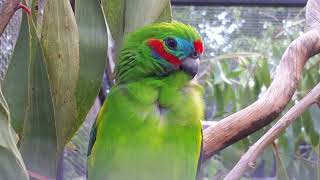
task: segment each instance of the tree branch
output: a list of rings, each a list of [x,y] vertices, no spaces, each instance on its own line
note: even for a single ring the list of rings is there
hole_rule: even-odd
[[[318,83],[316,87],[311,90],[307,96],[306,96],[289,110],[274,126],[270,129],[252,146],[249,149],[242,157],[236,165],[225,178],[225,180],[229,180],[240,179],[244,173],[246,169],[254,163],[256,159],[263,151],[269,144],[273,143],[276,138],[280,136],[280,135],[289,125],[293,123],[295,119],[299,117],[302,113],[306,111],[308,107],[317,102],[317,100],[320,96],[320,83]]]
[[[307,6],[306,21],[308,26],[311,30],[294,40],[286,50],[276,71],[274,79],[265,94],[255,102],[244,109],[233,114],[221,120],[214,125],[204,130],[204,138],[203,143],[204,147],[203,151],[205,160],[207,159],[220,150],[232,144],[258,130],[272,122],[281,112],[289,102],[295,91],[302,74],[303,68],[307,60],[311,57],[320,52],[320,34],[318,31],[320,15],[318,11],[320,6],[320,1],[314,0],[309,0]]]
[[[4,0],[3,4],[1,8],[0,15],[0,35],[2,34],[10,20],[14,14],[16,10],[17,10],[19,5],[19,1],[17,0]]]
[[[19,0],[4,0],[2,7],[1,5],[0,14],[0,36],[1,36],[5,29],[7,25],[10,21],[12,17],[17,10],[21,8],[29,15],[31,15],[31,13],[29,9],[26,6],[19,2]]]

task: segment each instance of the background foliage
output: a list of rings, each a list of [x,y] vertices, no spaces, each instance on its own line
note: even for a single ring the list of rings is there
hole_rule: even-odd
[[[206,52],[201,64],[201,70],[198,76],[200,83],[206,88],[206,121],[216,121],[247,106],[262,95],[270,83],[276,66],[289,43],[303,32],[304,22],[304,9],[298,8],[229,7],[209,7],[177,6],[173,9],[173,18],[195,26],[204,37]],[[55,176],[56,169],[42,165],[53,161],[59,164],[59,178],[69,179],[73,178],[84,177],[86,170],[86,155],[89,133],[92,123],[99,108],[98,100],[81,127],[72,138],[63,151],[63,158],[58,159],[54,154],[60,150],[50,152],[47,158],[40,158],[34,155],[31,146],[41,152],[52,149],[52,145],[60,147],[64,142],[57,146],[56,126],[51,126],[40,120],[52,112],[55,107],[45,99],[40,100],[35,97],[43,97],[52,98],[46,77],[46,70],[41,41],[42,27],[43,1],[39,1],[40,5],[38,10],[33,13],[40,15],[34,20],[35,25],[27,20],[24,14],[17,45],[6,78],[10,78],[11,86],[4,81],[3,87],[5,96],[8,102],[14,127],[22,139],[19,144],[21,152],[28,169],[42,170],[43,175],[50,177]],[[106,44],[114,48],[114,53],[118,52],[123,36],[127,33],[144,24],[157,21],[167,21],[171,19],[170,5],[167,0],[157,1],[153,0],[146,3],[142,0],[119,1],[107,0],[102,0],[103,12],[98,1],[77,0],[73,22],[77,24],[77,32],[73,32],[76,37],[79,32],[79,57],[80,63],[79,82],[75,92],[77,110],[76,125],[68,125],[70,136],[64,138],[70,138],[86,115],[98,91],[102,77],[103,69],[106,58]],[[247,173],[245,178],[254,177],[267,177],[285,179],[319,179],[319,155],[320,113],[317,106],[313,106],[291,126],[285,132],[277,141],[275,146],[268,149],[258,161],[256,169]],[[204,179],[219,179],[232,168],[249,146],[257,140],[270,126],[270,125],[220,152],[205,163],[202,174]],[[320,80],[319,71],[319,57],[308,62],[298,89],[287,108],[289,108],[300,99]],[[3,63],[0,74],[4,74],[11,53],[17,32],[17,24],[7,27],[12,33],[5,32],[0,41],[0,62]],[[108,35],[105,24],[107,20],[114,41],[105,41]],[[34,131],[36,126],[52,128]],[[18,103],[13,110],[9,105],[13,103]],[[94,87],[87,91],[83,87]],[[49,144],[42,143],[49,140],[53,142]],[[32,166],[33,162],[38,162],[37,166]],[[42,114],[37,114],[40,107]],[[22,88],[28,84],[29,89]],[[34,89],[42,89],[41,93]],[[54,121],[55,115],[50,117]],[[4,110],[4,121],[6,115]],[[95,59],[90,58],[94,55]]]
[[[206,55],[202,62],[202,70],[199,77],[202,85],[206,87],[206,121],[216,121],[249,105],[263,94],[270,83],[276,67],[280,60],[283,53],[290,43],[303,32],[304,24],[304,8],[274,8],[252,7],[174,7],[173,17],[187,23],[193,24],[201,33],[205,39]],[[319,179],[319,115],[318,107],[313,106],[291,126],[287,130],[276,142],[277,146],[268,148],[257,163],[256,169],[247,173],[247,177],[270,177],[284,179]],[[223,150],[206,163],[203,173],[204,179],[220,178],[232,168],[251,144],[257,141],[271,125],[269,125],[235,144]],[[315,57],[306,64],[304,73],[298,88],[287,108],[289,108],[300,99],[320,80],[319,69],[319,58]],[[186,15],[191,11],[191,16]]]

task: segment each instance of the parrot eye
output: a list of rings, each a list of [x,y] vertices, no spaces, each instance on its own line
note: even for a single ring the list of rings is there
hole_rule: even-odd
[[[172,50],[176,50],[177,48],[177,41],[173,38],[169,37],[165,39],[164,40],[165,44],[168,48]]]

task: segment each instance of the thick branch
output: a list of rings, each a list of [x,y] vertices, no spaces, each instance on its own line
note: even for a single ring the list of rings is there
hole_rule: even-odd
[[[214,125],[204,130],[204,158],[207,159],[215,153],[269,124],[271,122],[278,116],[288,103],[293,95],[296,89],[302,73],[304,65],[309,58],[320,52],[320,34],[317,29],[319,22],[316,17],[320,17],[318,14],[319,6],[320,2],[316,0],[309,0],[307,8],[307,25],[312,28],[312,29],[292,42],[285,52],[275,74],[275,77],[270,86],[264,95],[254,103],[242,110],[233,114],[228,117],[221,120]]]
[[[229,180],[240,179],[243,174],[248,167],[255,162],[256,159],[263,151],[269,144],[273,143],[276,138],[291,124],[293,123],[295,119],[299,117],[302,113],[306,111],[309,106],[317,102],[317,100],[320,96],[320,82],[307,96],[306,96],[289,110],[273,127],[269,130],[252,146],[249,149],[242,157],[236,165],[225,178],[225,180]]]

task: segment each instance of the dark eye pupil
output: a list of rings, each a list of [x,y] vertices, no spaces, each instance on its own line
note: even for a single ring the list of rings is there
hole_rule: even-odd
[[[177,41],[173,38],[169,38],[171,37],[167,38],[166,37],[165,42],[166,46],[173,50],[176,50],[177,46]]]

